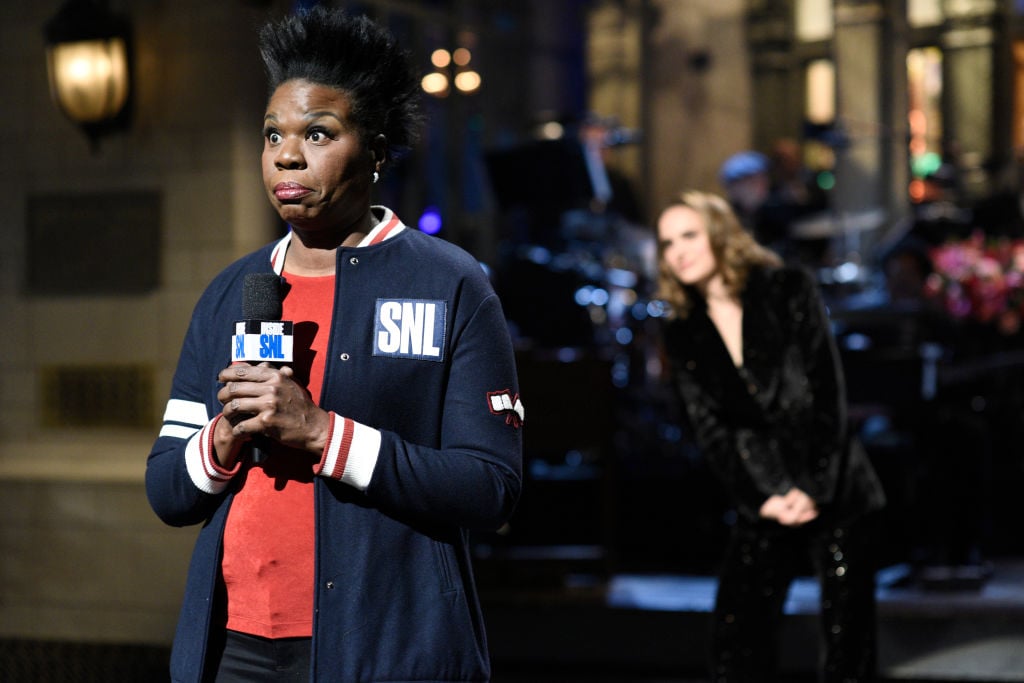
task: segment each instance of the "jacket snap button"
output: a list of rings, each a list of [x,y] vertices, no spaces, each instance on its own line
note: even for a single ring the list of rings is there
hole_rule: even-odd
[[[343,361],[348,361],[350,358],[350,354],[346,353],[342,353],[339,358]]]
[[[352,256],[354,257],[350,257],[349,261],[351,265],[358,265],[359,261],[358,257]]]
[[[326,588],[329,589],[329,590],[334,588],[336,586],[335,585],[333,581],[329,581],[327,582],[326,583]]]

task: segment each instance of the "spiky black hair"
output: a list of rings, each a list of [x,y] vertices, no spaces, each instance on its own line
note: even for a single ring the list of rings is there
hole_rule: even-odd
[[[409,150],[417,139],[422,118],[419,106],[419,85],[407,53],[399,47],[390,33],[367,17],[317,5],[310,9],[264,25],[259,34],[259,48],[267,73],[270,94],[288,80],[301,79],[345,92],[350,99],[351,115],[365,145],[378,134],[386,136],[389,156],[396,157]]]

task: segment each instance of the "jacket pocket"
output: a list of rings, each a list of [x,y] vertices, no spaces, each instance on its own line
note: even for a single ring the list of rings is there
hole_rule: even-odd
[[[453,549],[447,544],[434,540],[431,541],[433,547],[437,565],[440,588],[442,593],[455,591],[459,588],[454,578],[453,569],[454,564]]]

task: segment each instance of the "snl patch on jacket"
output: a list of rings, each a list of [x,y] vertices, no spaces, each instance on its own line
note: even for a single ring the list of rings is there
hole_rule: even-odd
[[[376,303],[373,350],[372,355],[436,361],[443,361],[444,355],[447,309],[446,302],[442,300],[404,299],[378,299]]]

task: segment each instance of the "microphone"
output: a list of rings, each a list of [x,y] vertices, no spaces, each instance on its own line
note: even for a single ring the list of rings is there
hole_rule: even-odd
[[[232,362],[258,363],[262,362],[289,363],[293,361],[293,322],[280,320],[282,313],[281,277],[273,273],[251,273],[246,275],[243,283],[242,302],[243,320],[235,322],[235,333],[232,339]]]
[[[283,308],[281,289],[282,282],[280,277],[273,273],[250,273],[245,276],[243,284],[242,301],[243,320],[235,322],[235,333],[232,339],[232,363],[242,362],[257,364],[261,362],[271,362],[277,364],[293,362],[293,322],[280,320]],[[259,463],[266,459],[266,443],[262,437],[254,437],[252,452],[253,463]]]

